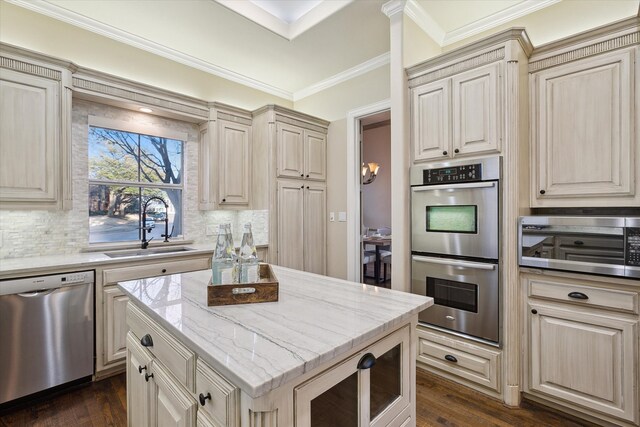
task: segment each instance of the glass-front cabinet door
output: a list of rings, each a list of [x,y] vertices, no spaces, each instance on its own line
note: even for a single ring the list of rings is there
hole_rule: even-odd
[[[386,426],[409,405],[410,379],[409,339],[411,334],[408,325],[381,340],[327,371],[309,380],[295,389],[296,427],[349,427]]]

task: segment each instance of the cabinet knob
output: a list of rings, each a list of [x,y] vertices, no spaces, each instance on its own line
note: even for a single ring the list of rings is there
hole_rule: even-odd
[[[300,174],[301,177],[305,177],[304,176],[303,172],[302,174]]]
[[[226,198],[224,198],[223,197],[222,202],[226,202]]]
[[[545,190],[541,190],[538,192],[542,195],[543,195],[547,192]]]
[[[532,309],[531,312],[532,314],[536,314],[539,312],[535,309]]]
[[[308,187],[307,185],[306,189],[310,189],[309,185]]]
[[[308,175],[307,173],[306,178],[309,178],[309,174]]]
[[[207,399],[211,399],[211,395],[209,392],[205,395],[201,393],[199,395],[199,401],[201,405],[201,406],[205,406],[206,401]]]
[[[376,360],[375,356],[371,353],[367,353],[360,359],[357,365],[358,370],[359,369],[369,369],[375,365],[376,361]]]
[[[147,369],[147,368],[146,364],[144,367],[140,365],[139,365],[138,369],[140,374],[142,373],[142,371]]]
[[[447,151],[443,151],[443,155],[446,155],[444,156],[448,155],[448,152]]]
[[[143,336],[140,341],[142,346],[146,347],[150,347],[153,346],[153,341],[151,336],[149,335],[151,334],[147,334]]]
[[[455,356],[447,354],[447,355],[444,356],[444,359],[448,361],[453,363],[457,363],[457,358]]]
[[[588,298],[589,297],[585,294],[580,292],[570,292],[568,295],[569,298],[584,300],[587,300]]]
[[[455,148],[457,149],[454,149],[454,153],[457,153],[455,154],[459,153],[459,149]]]
[[[152,374],[145,373],[145,381],[148,382],[149,380],[149,378],[153,378],[154,376],[153,372]]]
[[[167,270],[163,268],[161,271],[163,272],[161,273],[166,273]]]

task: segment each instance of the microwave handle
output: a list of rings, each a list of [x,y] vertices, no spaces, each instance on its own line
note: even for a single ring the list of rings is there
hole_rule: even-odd
[[[417,187],[411,187],[412,192],[416,192],[431,191],[447,189],[459,189],[482,188],[491,188],[496,186],[496,182],[481,182],[477,183],[470,183],[450,184],[428,185]]]
[[[426,263],[447,265],[459,267],[471,268],[485,270],[495,270],[496,264],[481,263],[465,261],[431,257],[413,255],[412,260],[414,261]]]

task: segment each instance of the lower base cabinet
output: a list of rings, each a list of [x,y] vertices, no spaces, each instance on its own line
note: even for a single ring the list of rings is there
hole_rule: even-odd
[[[639,345],[638,293],[611,286],[611,281],[601,282],[602,286],[590,279],[554,277],[541,277],[523,275],[523,285],[527,291],[525,341],[525,371],[524,392],[545,400],[620,425],[639,425],[640,420],[638,388],[640,384],[638,367]],[[568,301],[567,295],[580,296],[574,302]]]

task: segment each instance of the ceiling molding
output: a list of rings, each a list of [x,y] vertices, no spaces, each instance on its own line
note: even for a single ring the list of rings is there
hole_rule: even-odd
[[[338,0],[324,1],[310,10],[297,20],[291,23],[289,23],[273,15],[257,5],[247,0],[212,0],[252,21],[270,31],[290,41],[297,37],[308,30],[354,1],[355,0]]]
[[[390,51],[355,66],[326,79],[316,83],[298,91],[294,92],[293,97],[294,102],[307,97],[354,78],[386,65],[390,63]]]
[[[42,0],[5,0],[10,3],[70,24],[157,55],[243,85],[289,100],[293,100],[293,93],[270,85],[183,53],[160,44],[100,22]]]
[[[446,46],[496,27],[505,23],[560,2],[562,0],[526,0],[522,2],[503,10],[449,32],[445,36],[443,46]]]
[[[404,10],[405,14],[410,18],[432,39],[441,47],[445,39],[446,33],[434,19],[418,4],[416,0],[408,0],[407,4]]]

